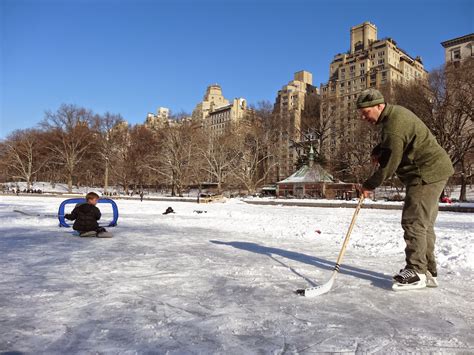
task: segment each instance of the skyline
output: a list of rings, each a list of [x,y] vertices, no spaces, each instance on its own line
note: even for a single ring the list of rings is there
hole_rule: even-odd
[[[329,65],[334,55],[349,50],[349,28],[365,21],[373,22],[378,28],[378,38],[391,37],[411,56],[422,56],[425,69],[430,70],[444,64],[444,51],[440,42],[473,32],[472,14],[473,4],[468,1],[452,1],[448,4],[438,1],[400,2],[398,8],[373,13],[367,9],[380,7],[376,1],[361,1],[356,4],[346,1],[337,1],[338,7],[329,2],[315,4],[302,0],[291,3],[260,1],[256,4],[246,1],[201,1],[193,9],[190,1],[167,2],[142,0],[134,2],[105,0],[99,1],[79,0],[71,2],[61,1],[0,0],[1,71],[0,100],[0,139],[17,129],[31,128],[41,121],[46,110],[55,110],[64,102],[92,109],[95,113],[119,113],[131,124],[142,123],[148,112],[155,112],[158,106],[169,107],[174,113],[184,111],[190,113],[203,96],[208,85],[219,83],[226,98],[243,97],[250,103],[267,100],[273,103],[278,91],[293,78],[293,74],[301,69],[313,73],[313,84],[318,86],[328,80]],[[343,17],[328,18],[342,6],[345,10]],[[427,14],[420,21],[420,10]]]

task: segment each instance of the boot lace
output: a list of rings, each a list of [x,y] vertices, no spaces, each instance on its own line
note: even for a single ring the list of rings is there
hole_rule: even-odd
[[[413,270],[409,269],[403,269],[399,274],[403,279],[407,279],[416,275],[416,274]]]

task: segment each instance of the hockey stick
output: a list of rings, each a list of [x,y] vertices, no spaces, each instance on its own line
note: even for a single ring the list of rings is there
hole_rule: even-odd
[[[20,210],[14,209],[13,212],[19,213],[27,216],[34,217],[58,217],[58,215],[56,214],[43,214],[27,212]]]
[[[314,287],[303,289],[298,289],[296,292],[297,294],[308,297],[313,297],[321,295],[330,291],[334,283],[336,276],[340,269],[340,264],[345,253],[346,248],[358,214],[361,208],[364,198],[362,194],[354,212],[351,223],[348,230],[345,238],[340,252],[335,265],[333,273],[330,279],[324,284]]]

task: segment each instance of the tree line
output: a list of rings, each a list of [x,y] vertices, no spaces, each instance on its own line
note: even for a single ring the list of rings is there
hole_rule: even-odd
[[[271,182],[270,174],[278,163],[276,152],[284,134],[288,134],[288,123],[278,121],[269,102],[260,102],[250,110],[243,119],[231,125],[223,135],[214,135],[204,126],[190,120],[185,113],[172,115],[170,123],[155,129],[144,125],[128,125],[120,114],[108,113],[100,115],[89,109],[65,103],[56,110],[45,112],[44,118],[36,128],[15,131],[0,142],[1,181],[25,181],[29,189],[33,181],[66,182],[70,191],[75,186],[101,186],[106,193],[112,185],[120,187],[126,192],[145,188],[166,189],[173,195],[181,195],[191,186],[198,186],[204,182],[214,182],[219,190],[237,190],[253,194],[265,183]],[[461,184],[460,200],[466,200],[466,187],[473,177],[473,127],[474,60],[470,59],[460,63],[447,65],[430,73],[428,80],[397,84],[381,88],[388,102],[402,105],[410,109],[425,122],[451,157],[456,169],[455,180]],[[318,153],[318,161],[336,177],[348,181],[361,182],[371,173],[370,150],[377,140],[377,132],[367,131],[354,109],[346,121],[357,126],[356,132],[337,153],[328,150],[327,142],[331,140],[330,134],[338,134],[337,139],[345,139],[343,123],[340,133],[334,129],[331,119],[321,120],[321,98],[315,97],[306,101],[301,124],[302,149],[297,164],[305,164],[307,157],[304,142],[307,137]]]
[[[190,186],[198,186],[204,182],[216,182],[218,190],[229,189],[241,189],[253,194],[265,179],[266,174],[262,169],[262,163],[267,156],[264,127],[270,112],[268,103],[261,103],[237,124],[231,126],[227,132],[218,136],[212,135],[205,127],[190,120],[186,114],[173,115],[168,123],[156,128],[138,124],[129,126],[119,114],[107,113],[99,115],[86,108],[64,103],[55,111],[47,111],[44,118],[36,129],[16,130],[0,143],[0,161],[3,181],[25,181],[29,190],[34,181],[66,182],[70,193],[75,186],[102,186],[105,193],[113,186],[120,187],[127,193],[131,190],[140,190],[144,188],[165,188],[171,190],[171,195],[181,195]]]

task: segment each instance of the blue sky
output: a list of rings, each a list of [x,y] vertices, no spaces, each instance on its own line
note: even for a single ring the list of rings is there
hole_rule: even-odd
[[[71,103],[89,108],[99,113],[107,111],[119,113],[131,123],[143,122],[147,112],[155,111],[158,106],[169,107],[173,112],[190,111],[201,100],[207,86],[212,83],[220,83],[227,98],[244,97],[251,103],[263,100],[273,101],[278,90],[292,78],[294,72],[304,69],[312,72],[315,85],[327,81],[329,64],[333,56],[348,49],[350,27],[368,20],[377,25],[379,38],[392,37],[412,56],[421,55],[428,70],[440,66],[444,60],[441,41],[473,32],[474,0],[429,1],[396,1],[238,0],[178,0],[172,1],[126,0],[0,0],[0,139],[15,129],[33,127],[43,118],[44,110],[56,110],[61,103]]]

